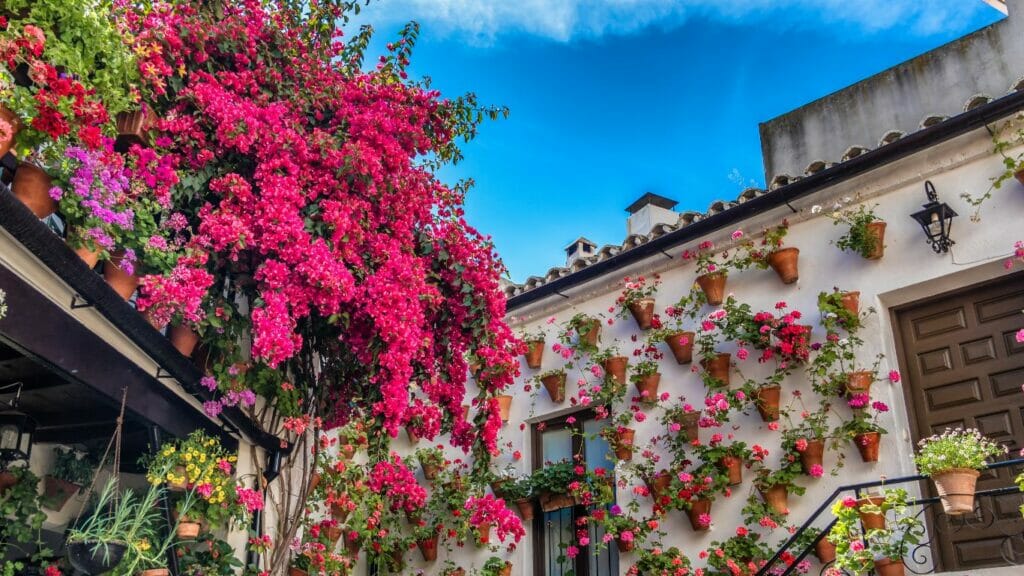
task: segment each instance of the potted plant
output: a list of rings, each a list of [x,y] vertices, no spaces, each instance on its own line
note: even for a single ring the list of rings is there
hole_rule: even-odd
[[[575,341],[577,348],[581,351],[589,353],[596,352],[600,338],[601,328],[601,318],[592,316],[582,313],[577,313],[567,322],[561,340],[565,342]]]
[[[835,332],[836,329],[841,328],[851,333],[855,332],[861,327],[859,291],[841,291],[835,287],[832,292],[820,292],[818,296],[818,309],[821,315],[822,323],[829,332]]]
[[[717,465],[728,474],[728,486],[735,486],[742,483],[742,468],[745,464],[749,467],[755,459],[759,460],[763,458],[762,449],[756,445],[757,452],[751,450],[742,440],[724,444],[722,434],[715,434],[708,444],[695,447],[702,461]]]
[[[650,342],[663,341],[668,345],[678,364],[683,365],[692,362],[696,333],[684,328],[684,319],[695,319],[699,310],[706,302],[702,291],[692,290],[678,301],[665,309],[665,315],[668,320],[650,336]]]
[[[794,542],[792,549],[796,551],[801,551],[813,546],[814,554],[820,563],[824,565],[833,562],[836,557],[836,547],[820,529],[812,527],[807,527],[797,538]]]
[[[600,434],[609,444],[619,461],[627,461],[632,460],[635,435],[635,430],[625,425],[633,418],[629,412],[622,411],[612,425],[604,427],[601,431]]]
[[[835,567],[850,573],[862,573],[872,569],[880,576],[900,576],[905,573],[902,560],[906,553],[919,544],[924,533],[924,527],[918,516],[909,509],[908,496],[904,489],[885,489],[881,497],[882,505],[873,507],[890,514],[890,521],[883,525],[864,525],[859,508],[864,507],[851,497],[833,504],[832,512],[837,519],[827,538],[836,546]]]
[[[655,274],[652,281],[641,275],[635,278],[628,277],[624,278],[624,288],[616,302],[618,309],[617,316],[622,317],[628,312],[632,315],[640,330],[647,330],[651,328],[655,318],[654,310],[656,293],[661,282],[659,275]]]
[[[714,243],[710,241],[702,241],[696,251],[685,250],[681,256],[684,261],[692,260],[696,262],[698,276],[696,282],[703,293],[706,303],[715,306],[720,305],[724,298],[730,260],[728,251],[717,252]]]
[[[865,463],[878,462],[881,436],[888,432],[876,422],[880,415],[888,411],[888,406],[880,401],[870,402],[870,398],[865,394],[858,394],[851,397],[848,401],[853,409],[851,417],[843,422],[837,430],[837,438],[853,441]]]
[[[571,492],[570,485],[577,481],[573,463],[568,461],[563,461],[558,463],[548,464],[533,472],[531,477],[533,487],[538,496],[542,510],[548,512],[573,506],[575,501]]]
[[[744,526],[738,526],[735,535],[722,542],[713,541],[706,553],[708,560],[708,566],[715,569],[724,574],[750,576],[756,573],[763,564],[771,555],[771,551],[765,543],[761,541],[761,535],[748,529]]]
[[[830,411],[827,407],[814,412],[803,410],[797,425],[790,425],[782,432],[782,449],[788,455],[794,455],[799,459],[802,473],[818,479],[825,474],[823,465],[826,442],[832,436],[829,421]]]
[[[877,260],[882,258],[884,254],[884,236],[886,225],[874,212],[874,207],[861,205],[855,210],[835,211],[829,215],[835,225],[843,224],[848,227],[847,232],[839,238],[833,243],[842,250],[856,253],[869,260]]]
[[[54,450],[55,457],[51,473],[44,478],[44,487],[43,506],[52,510],[61,511],[69,499],[80,491],[83,486],[90,482],[95,467],[88,454],[71,449],[59,447]]]
[[[764,259],[767,265],[773,269],[784,284],[792,284],[798,281],[799,277],[798,265],[799,249],[794,247],[783,247],[783,239],[788,232],[788,222],[784,220],[782,224],[765,230],[764,237],[762,244],[768,252]]]
[[[673,546],[666,549],[660,546],[655,546],[639,550],[637,562],[630,569],[629,574],[651,575],[666,574],[690,574],[691,560],[677,548]]]
[[[525,330],[520,333],[520,338],[526,345],[525,359],[528,367],[535,370],[540,368],[542,364],[544,348],[545,348],[546,334],[542,328],[537,328],[535,331]]]
[[[499,558],[495,556],[490,556],[485,562],[478,573],[481,576],[509,576],[511,572],[512,566],[511,562]]]
[[[505,500],[514,503],[523,521],[531,521],[534,517],[534,487],[531,477],[523,477],[507,483],[503,487],[503,496]]]
[[[780,467],[777,471],[764,466],[758,468],[754,483],[764,502],[776,513],[783,516],[788,515],[789,511],[788,504],[788,494],[793,493],[799,495],[804,495],[805,488],[795,483],[795,479],[802,474],[802,468],[799,461],[791,455],[783,457]]]
[[[629,378],[634,385],[638,393],[640,403],[646,405],[652,405],[658,401],[658,389],[661,377],[659,370],[659,362],[664,356],[653,343],[647,342],[640,348],[634,351],[634,356],[642,359],[635,364]]]
[[[699,431],[702,412],[690,404],[686,402],[681,398],[679,404],[668,407],[664,409],[660,422],[672,431],[681,434],[685,440],[687,444],[699,440]]]
[[[920,473],[932,479],[940,496],[946,514],[959,515],[972,512],[974,508],[974,497],[976,482],[981,470],[987,467],[986,460],[991,457],[1007,453],[1008,449],[1003,445],[986,438],[976,429],[947,428],[943,433],[919,440],[919,452],[915,457],[915,462]]]
[[[537,378],[547,392],[552,402],[556,404],[560,404],[565,401],[566,381],[566,372],[561,369],[553,369],[541,373]]]
[[[692,529],[697,532],[706,531],[711,527],[711,512],[712,504],[719,494],[724,492],[729,481],[728,475],[719,467],[712,463],[706,463],[689,472],[684,471],[674,475],[668,490],[671,495],[670,508],[686,511]]]
[[[613,538],[620,553],[627,553],[633,551],[638,543],[643,542],[651,530],[651,526],[657,526],[657,522],[654,518],[646,519],[637,519],[639,506],[636,500],[632,500],[627,504],[629,511],[624,510],[618,505],[613,505],[606,511],[596,511],[590,516],[589,521],[600,526],[603,532]],[[595,553],[599,551],[603,542],[597,542]]]
[[[591,360],[602,369],[606,381],[610,379],[625,389],[626,378],[629,362],[629,358],[623,355],[619,352],[618,347],[613,345],[591,355]]]
[[[433,481],[438,475],[445,465],[445,459],[442,447],[439,445],[435,447],[421,448],[416,450],[414,454],[422,469],[424,478],[429,481]]]
[[[42,511],[40,497],[37,490],[40,479],[32,473],[28,466],[25,466],[9,467],[0,471],[0,518],[5,519],[0,524],[0,542],[11,543],[32,543],[39,535],[47,514]]]

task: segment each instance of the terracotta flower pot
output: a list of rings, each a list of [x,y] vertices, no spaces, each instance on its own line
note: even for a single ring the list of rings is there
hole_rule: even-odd
[[[616,541],[618,549],[620,553],[625,553],[632,552],[635,547],[635,541],[633,540],[626,541],[616,536]]]
[[[827,539],[827,537],[822,537],[815,545],[815,555],[821,564],[827,564],[834,561],[836,558],[836,546]]]
[[[8,471],[0,471],[0,494],[2,494],[12,487],[17,484],[17,479],[14,474]]]
[[[322,480],[322,475],[318,472],[314,472],[310,477],[308,492],[310,493],[314,492],[319,485]]]
[[[113,290],[125,300],[129,299],[138,287],[139,281],[139,277],[133,274],[128,274],[121,268],[120,264],[123,258],[123,252],[118,250],[110,261],[105,262],[103,269],[104,278]]]
[[[289,567],[289,576],[308,576],[308,572],[299,568],[295,567]]]
[[[351,558],[357,556],[361,546],[360,542],[357,540],[346,538],[345,543],[345,549],[347,553]]]
[[[10,130],[0,130],[0,157],[4,156],[10,151],[13,146],[16,136],[20,130],[21,126],[20,118],[5,106],[0,103],[0,120],[10,125]]]
[[[725,456],[718,462],[726,471],[729,477],[728,484],[731,486],[735,486],[742,483],[742,467],[743,461],[738,458],[730,456]]]
[[[392,568],[398,573],[400,573],[404,570],[405,564],[404,554],[405,556],[405,550],[400,549],[396,550],[393,550],[390,555]]]
[[[727,277],[724,272],[715,272],[702,275],[697,278],[697,283],[703,292],[708,304],[715,306],[720,305],[724,299],[724,295]]]
[[[847,374],[846,391],[848,395],[861,394],[870,394],[870,389],[874,379],[874,374],[870,371],[857,371]]]
[[[126,151],[134,144],[145,146],[150,145],[149,131],[157,122],[156,114],[151,107],[143,105],[140,109],[118,113],[115,120],[116,128],[118,134],[115,143],[115,149],[122,152]]]
[[[905,566],[902,561],[902,559],[879,559],[874,561],[874,568],[876,576],[905,576]]]
[[[581,330],[580,339],[580,343],[592,347],[596,347],[599,341],[602,326],[600,319],[592,319],[587,323],[589,326],[584,335]]]
[[[141,576],[169,576],[170,572],[168,568],[154,568],[152,569],[148,569],[141,571]]]
[[[776,484],[761,490],[762,498],[775,512],[786,515],[789,513],[788,504],[788,484]]]
[[[537,341],[531,341],[526,343],[527,347],[527,351],[525,355],[526,362],[528,367],[535,370],[541,368],[545,343],[544,339]]]
[[[653,321],[655,301],[653,298],[644,298],[629,305],[629,309],[637,324],[639,329],[644,330],[650,329]]]
[[[645,482],[652,496],[657,502],[665,493],[672,481],[672,475],[665,471],[660,472],[662,473],[656,474],[653,479],[645,480]]]
[[[48,475],[44,477],[44,492],[42,500],[42,507],[55,511],[61,511],[70,499],[80,491],[82,487],[77,484]]]
[[[541,382],[547,391],[549,396],[554,403],[559,404],[565,401],[565,396],[566,374],[564,372],[548,375],[541,379]]]
[[[465,570],[462,568],[454,568],[445,573],[445,576],[465,576]]]
[[[756,406],[760,415],[765,422],[773,422],[778,420],[780,415],[781,385],[772,385],[770,386],[764,386],[758,389],[756,395]]]
[[[539,498],[541,509],[545,512],[549,512],[565,508],[571,507],[575,505],[575,501],[571,494],[565,493],[540,493]]]
[[[687,364],[692,362],[695,333],[686,331],[668,336],[663,340],[667,343],[672,353],[678,364],[682,365]]]
[[[842,306],[849,312],[855,316],[859,315],[859,301],[860,291],[849,291],[847,292],[843,292],[840,298]]]
[[[1024,169],[1015,172],[1014,177],[1022,184],[1024,184]]]
[[[57,203],[49,194],[52,184],[51,177],[42,169],[31,163],[19,163],[14,175],[12,190],[15,196],[32,211],[35,216],[41,219],[53,214],[57,208]]]
[[[634,383],[642,402],[646,404],[652,404],[658,401],[658,389],[660,382],[661,374],[656,372],[655,373],[643,376],[635,380]]]
[[[871,260],[877,260],[882,258],[884,254],[884,238],[886,226],[886,222],[877,221],[867,224],[867,235],[874,239],[872,249],[864,258]]]
[[[201,529],[200,523],[185,520],[181,520],[178,524],[176,531],[177,538],[184,540],[193,540],[197,538]]]
[[[534,519],[534,502],[529,499],[520,499],[515,502],[519,513],[523,521],[529,521]]]
[[[327,526],[323,529],[324,533],[327,538],[332,544],[336,544],[341,538],[343,534],[344,530],[341,526],[333,525],[335,526]]]
[[[511,405],[513,400],[513,396],[507,395],[497,395],[496,399],[498,403],[500,417],[503,423],[509,421]]]
[[[189,358],[192,354],[199,341],[199,336],[190,326],[182,324],[183,325],[172,325],[169,331],[168,337],[170,342],[184,357]]]
[[[862,461],[866,463],[877,462],[879,458],[879,448],[881,435],[877,432],[872,432],[868,433],[855,435],[854,441],[862,458]]]
[[[862,524],[865,530],[878,529],[885,529],[886,525],[885,515],[882,513],[866,512],[859,510],[860,507],[867,505],[881,506],[885,499],[881,496],[874,496],[870,497],[863,497],[857,501],[859,516]]]
[[[615,454],[619,461],[628,461],[632,459],[634,436],[635,438],[635,430],[628,428],[620,428],[616,431]]]
[[[820,439],[807,440],[807,446],[800,454],[802,469],[805,474],[811,474],[811,469],[816,465],[823,466],[823,456],[825,445],[824,440]]]
[[[492,525],[488,523],[481,523],[476,527],[477,531],[477,537],[476,542],[479,546],[483,546],[489,544],[490,540]]]
[[[353,457],[357,449],[355,445],[351,444],[344,444],[339,447],[339,453],[344,460],[351,460]]]
[[[710,527],[710,523],[702,525],[700,517],[703,515],[710,515],[711,508],[712,504],[711,500],[702,499],[692,502],[690,508],[686,510],[687,515],[693,530],[698,532],[707,531]]]
[[[511,562],[506,561],[505,566],[499,570],[499,576],[510,576],[512,568]]]
[[[678,422],[682,427],[682,431],[686,434],[688,440],[691,442],[695,441],[699,439],[699,421],[701,417],[701,411],[692,411],[684,413],[679,417]]]
[[[432,562],[436,560],[438,552],[437,547],[437,537],[432,537],[427,539],[419,540],[416,543],[425,562]]]
[[[350,510],[343,505],[333,501],[331,504],[331,518],[333,518],[339,522],[344,522],[348,517],[349,511]]]
[[[421,467],[423,471],[424,478],[429,481],[435,480],[441,469],[441,465],[430,463],[421,463]]]
[[[794,247],[791,247],[773,251],[767,257],[769,266],[775,271],[783,283],[788,285],[796,282],[799,278],[798,265],[799,249]]]
[[[730,383],[731,357],[731,353],[720,353],[709,359],[705,359],[701,360],[701,365],[711,378],[721,383],[721,387],[728,387]]]
[[[974,498],[976,487],[976,481],[980,474],[978,470],[967,468],[954,468],[934,474],[932,478],[943,505],[945,513],[949,515],[960,515],[972,512],[974,508]]]
[[[626,373],[628,366],[628,357],[624,356],[616,356],[603,361],[601,365],[607,376],[611,377],[614,381],[621,385],[626,385]]]

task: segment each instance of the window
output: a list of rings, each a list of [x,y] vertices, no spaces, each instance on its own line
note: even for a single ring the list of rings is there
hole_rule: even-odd
[[[533,528],[535,552],[534,557],[534,574],[546,576],[562,576],[571,573],[577,576],[618,576],[618,550],[614,543],[607,547],[597,556],[588,548],[582,548],[574,560],[565,557],[565,549],[570,545],[578,545],[576,534],[578,520],[587,514],[587,509],[581,505],[536,515]],[[610,446],[598,433],[608,422],[595,420],[593,411],[586,410],[533,425],[532,431],[533,453],[533,470],[539,469],[547,462],[556,462],[573,459],[574,455],[580,455],[589,470],[601,467],[611,470],[613,460],[609,458]],[[604,534],[599,527],[588,526],[590,542],[600,542]]]

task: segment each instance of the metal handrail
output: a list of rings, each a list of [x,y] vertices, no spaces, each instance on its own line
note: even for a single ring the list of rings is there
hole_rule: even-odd
[[[888,485],[915,482],[929,478],[928,476],[917,474],[889,479],[845,485],[836,488],[802,525],[776,552],[768,562],[761,567],[755,576],[767,576],[770,570],[781,557],[820,516],[825,510],[830,509],[831,505],[841,493],[852,490],[859,497],[862,490]],[[802,551],[782,575],[787,576],[795,570],[798,563],[808,556],[810,552],[819,541],[828,534],[837,520],[833,519],[820,533],[817,538]],[[999,488],[976,492],[976,496],[1000,495],[1022,491],[1018,486]],[[1024,465],[1024,458],[1018,458],[989,464],[985,470],[997,469],[1019,465]],[[910,505],[919,505],[937,502],[939,497],[929,497],[916,500]]]

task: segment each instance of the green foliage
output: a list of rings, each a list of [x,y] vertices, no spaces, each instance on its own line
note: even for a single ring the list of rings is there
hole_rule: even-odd
[[[842,250],[856,253],[867,259],[877,247],[877,238],[869,232],[868,224],[882,220],[874,212],[874,207],[869,207],[865,205],[859,205],[856,210],[851,209],[833,212],[828,216],[833,219],[833,225],[845,224],[848,228],[846,233],[837,239],[833,243]]]
[[[65,448],[59,447],[55,449],[55,457],[51,476],[81,486],[85,486],[92,480],[95,464],[88,453]]]
[[[542,493],[563,494],[569,492],[569,485],[577,479],[574,469],[573,463],[566,461],[547,465],[535,471],[532,475],[532,483],[535,491]]]
[[[181,547],[182,553],[179,559],[179,571],[182,576],[236,576],[243,563],[236,558],[234,549],[230,544],[209,532],[205,532],[200,535],[193,545]]]
[[[37,492],[39,480],[27,467],[11,467],[1,473],[11,474],[16,481],[12,486],[0,494],[0,518],[5,519],[0,524],[0,543],[34,543],[39,540],[41,527],[47,516],[41,509],[40,497]]]
[[[637,569],[637,574],[676,574],[679,569],[689,569],[691,565],[691,560],[676,547],[670,547],[666,549],[657,546],[639,550],[637,563],[633,567]]]
[[[986,459],[1008,452],[1006,447],[985,437],[976,429],[946,428],[943,433],[922,439],[918,442],[920,449],[914,460],[921,474],[931,476],[944,471],[956,468],[965,468],[979,470],[986,468]]]
[[[481,568],[479,572],[479,576],[498,576],[508,563],[508,562],[495,556],[490,556]]]
[[[976,209],[971,217],[971,221],[980,221],[980,213],[982,205],[991,198],[994,190],[999,190],[1007,181],[1012,182],[1015,178],[1016,174],[1024,170],[1024,152],[1013,155],[1007,154],[1010,150],[1024,144],[1024,128],[1019,124],[1024,118],[1024,114],[1018,113],[1012,122],[1016,122],[1016,126],[1010,126],[1006,130],[993,133],[992,137],[994,146],[993,153],[1001,156],[1003,171],[991,179],[991,185],[984,194],[976,197],[966,191],[959,196]],[[1003,134],[1009,132],[1009,138],[1003,138]]]
[[[843,306],[842,299],[845,293],[836,288],[831,292],[820,292],[818,296],[818,309],[821,315],[823,325],[829,333],[835,333],[840,327],[853,335],[861,326],[861,318]],[[874,311],[870,310],[865,315]]]
[[[870,569],[875,559],[900,559],[920,542],[924,534],[924,527],[918,515],[910,509],[907,490],[893,488],[883,491],[884,500],[881,504],[861,503],[851,497],[838,501],[832,506],[832,513],[837,519],[828,537],[829,541],[836,545],[837,555],[835,566],[850,573],[864,573]],[[886,526],[882,529],[871,529],[865,532],[861,526],[860,516],[861,512],[886,515]]]

